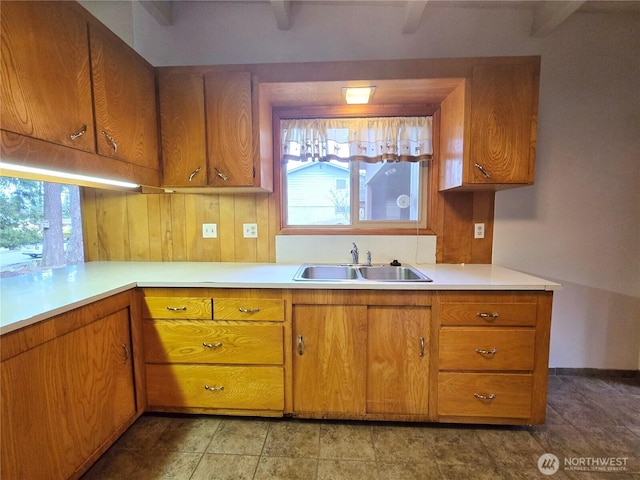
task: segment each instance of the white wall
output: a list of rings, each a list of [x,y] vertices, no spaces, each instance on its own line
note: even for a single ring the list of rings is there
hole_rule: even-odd
[[[496,196],[494,263],[562,282],[566,287],[555,294],[550,361],[551,367],[640,369],[640,101],[640,27],[640,18],[622,14],[576,13],[544,39],[530,37],[532,14],[528,9],[451,8],[428,4],[420,27],[415,34],[402,35],[403,5],[358,4],[349,6],[294,3],[291,30],[278,31],[268,2],[213,3],[175,1],[172,27],[160,27],[138,3],[133,3],[134,47],[154,65],[253,63],[540,54],[542,59],[536,178],[535,186],[500,192]]]

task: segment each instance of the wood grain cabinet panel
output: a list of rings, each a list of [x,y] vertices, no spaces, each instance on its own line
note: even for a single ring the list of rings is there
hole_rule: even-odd
[[[97,150],[99,154],[122,160],[159,171],[159,161],[155,88],[155,74],[153,68],[109,31],[98,26],[91,26],[90,31],[92,75],[93,84],[97,135]]]
[[[159,103],[161,127],[161,136],[163,167],[163,185],[168,187],[181,186],[203,187],[208,185],[205,120],[204,79],[202,74],[197,73],[160,75],[158,80],[159,84]]]
[[[207,297],[203,298],[193,297],[143,297],[142,303],[143,317],[146,318],[172,319],[170,318],[185,319],[212,319],[212,299]]]
[[[444,370],[515,370],[528,371],[533,369],[534,363],[535,331],[531,329],[495,328],[441,327],[439,337],[439,369]]]
[[[532,407],[532,390],[533,382],[531,374],[506,374],[502,373],[488,374],[453,372],[441,372],[438,377],[438,402],[437,413],[441,416],[494,419],[527,419],[531,417]]]
[[[217,320],[263,321],[276,321],[280,322],[284,321],[284,301],[279,299],[223,298],[214,298],[213,303],[213,317]]]
[[[87,24],[72,4],[65,2],[53,2],[3,1],[1,9],[2,79],[0,83],[0,129],[89,152],[94,152],[93,112]]]
[[[368,308],[367,393],[367,413],[423,415],[428,415],[430,330],[431,312],[430,307],[408,307],[372,306]]]
[[[156,406],[167,407],[242,410],[261,410],[282,411],[284,407],[284,378],[282,366],[232,366],[185,364],[160,365],[148,364],[146,370],[148,403],[152,409]]]
[[[293,405],[297,415],[304,412],[334,414],[364,415],[366,411],[366,352],[367,312],[366,306],[356,305],[293,305],[293,333],[296,344],[293,362]]]
[[[216,72],[205,75],[205,80],[207,123],[208,153],[209,166],[208,177],[209,184],[213,186],[253,186],[254,180],[252,115],[251,74],[247,72]]]
[[[0,366],[2,395],[1,410],[1,445],[2,479],[66,479],[75,475],[89,458],[128,423],[133,421],[136,411],[129,318],[129,309],[123,309],[4,361]]]
[[[145,358],[148,363],[205,363],[283,365],[283,329],[281,325],[231,324],[227,322],[212,322],[189,320],[158,320],[156,321],[146,321],[144,325],[145,349]]]
[[[515,65],[479,65],[474,68],[472,83],[470,154],[466,179],[469,184],[533,184],[533,167],[535,156],[535,130],[537,119],[537,84],[531,64],[517,64]]]

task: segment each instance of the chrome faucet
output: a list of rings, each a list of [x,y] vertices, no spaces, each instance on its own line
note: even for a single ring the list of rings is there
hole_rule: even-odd
[[[366,253],[367,259],[367,266],[371,266],[372,262],[371,264],[372,260],[371,251],[367,251]]]
[[[357,246],[355,242],[352,243],[353,246],[350,252],[352,256],[352,263],[354,264],[358,264],[359,262],[359,251]]]

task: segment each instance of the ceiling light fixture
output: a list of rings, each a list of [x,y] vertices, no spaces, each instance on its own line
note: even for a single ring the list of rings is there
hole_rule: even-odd
[[[139,188],[138,184],[122,181],[89,176],[71,173],[57,171],[27,166],[11,164],[0,162],[1,175],[7,175],[6,171],[24,173],[29,175],[46,177],[72,181],[84,184],[93,184],[124,188]]]
[[[347,104],[368,104],[375,91],[376,87],[374,86],[369,86],[367,87],[345,87],[342,89],[345,100]]]

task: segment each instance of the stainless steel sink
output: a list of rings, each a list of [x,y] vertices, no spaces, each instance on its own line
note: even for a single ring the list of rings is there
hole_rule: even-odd
[[[295,275],[294,280],[327,280],[331,281],[346,280],[353,280],[358,279],[357,269],[351,266],[335,265],[303,265]]]
[[[410,266],[374,265],[376,266],[365,266],[359,267],[359,271],[363,278],[367,280],[382,281],[404,282],[421,281],[432,281],[430,279]]]
[[[384,265],[358,265],[304,264],[299,268],[292,280],[299,281],[341,281],[384,282],[431,282],[432,280],[411,266],[405,265],[400,266]]]

